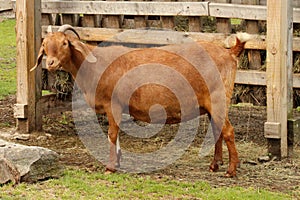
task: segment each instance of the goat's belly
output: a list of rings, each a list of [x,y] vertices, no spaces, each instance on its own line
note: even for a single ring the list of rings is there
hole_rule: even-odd
[[[207,113],[205,110],[198,107],[194,107],[186,108],[183,110],[178,106],[174,107],[170,106],[166,106],[158,104],[149,105],[145,106],[140,106],[140,104],[138,105],[131,105],[129,108],[129,113],[133,118],[137,120],[154,124],[175,124],[191,120],[199,116],[200,115]]]
[[[153,84],[148,84],[150,85],[145,85],[136,90],[132,95],[127,106],[128,109],[125,108],[129,114],[138,120],[150,123],[163,123],[171,124],[178,123],[190,120],[200,115],[200,108],[198,100],[196,96],[192,96],[184,95],[183,94],[181,98],[177,98],[175,94],[167,88],[162,86]]]
[[[161,106],[155,105],[149,110],[142,110],[130,107],[129,113],[134,119],[145,122],[155,124],[175,124],[191,120],[201,115],[206,113],[206,111],[200,111],[199,109],[195,109],[195,110],[190,112],[183,115],[180,111],[181,110],[167,110],[169,109],[163,110]]]

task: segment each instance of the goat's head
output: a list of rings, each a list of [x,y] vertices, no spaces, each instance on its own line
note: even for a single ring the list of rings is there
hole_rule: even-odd
[[[35,69],[42,61],[43,55],[47,55],[46,62],[46,68],[50,71],[54,71],[58,69],[62,69],[66,71],[70,71],[69,67],[72,57],[78,56],[78,55],[82,57],[82,61],[86,60],[89,62],[93,63],[97,61],[96,57],[94,57],[89,48],[83,43],[79,40],[79,36],[77,32],[69,25],[64,25],[57,31],[59,32],[50,33],[45,37],[39,51],[36,64],[31,70],[31,71]],[[73,35],[64,33],[68,30],[72,31],[78,36],[76,37]],[[72,55],[72,52],[76,52],[80,54],[76,55]]]

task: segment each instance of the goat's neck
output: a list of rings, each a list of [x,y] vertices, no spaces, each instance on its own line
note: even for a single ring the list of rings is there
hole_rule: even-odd
[[[75,80],[77,75],[77,74],[82,64],[85,60],[85,57],[78,51],[74,49],[72,49],[72,57],[69,65],[70,67],[70,71],[69,71],[72,75]],[[94,46],[87,44],[86,45],[89,49],[92,52],[95,47],[96,46]]]
[[[95,72],[95,67],[90,67],[93,66],[86,61],[85,62],[85,57],[78,51],[74,49],[72,53],[72,60],[70,63],[70,72],[72,75],[77,84],[83,93],[88,104],[92,107],[95,105],[94,98],[95,93],[98,81],[98,77],[100,77],[100,76],[96,76],[97,73],[99,75],[99,73]],[[94,50],[95,46],[89,45],[87,45],[87,46],[91,52]]]

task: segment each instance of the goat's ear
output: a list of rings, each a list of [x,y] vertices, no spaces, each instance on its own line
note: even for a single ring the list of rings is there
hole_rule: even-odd
[[[74,48],[82,54],[89,63],[96,63],[97,61],[97,59],[90,50],[85,44],[78,40],[70,40],[71,45],[75,47]]]
[[[37,59],[36,63],[34,67],[30,69],[30,72],[34,71],[40,64],[42,61],[42,60],[44,53],[44,49],[43,44],[40,48],[37,58]]]

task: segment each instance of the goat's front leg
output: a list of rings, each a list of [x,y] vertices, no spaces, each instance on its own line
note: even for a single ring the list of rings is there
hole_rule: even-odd
[[[121,117],[121,112],[118,111],[115,117],[110,110],[107,113],[108,123],[109,121],[108,137],[110,148],[110,152],[109,159],[108,163],[106,167],[106,173],[112,173],[116,171],[116,163],[119,165],[120,158],[119,160],[120,153],[120,149],[119,148],[117,149],[118,142],[118,137],[119,125]]]
[[[117,137],[117,143],[116,141],[117,146],[116,144],[117,156],[117,163],[116,167],[119,168],[120,166],[120,162],[122,154],[119,140],[119,133]]]

